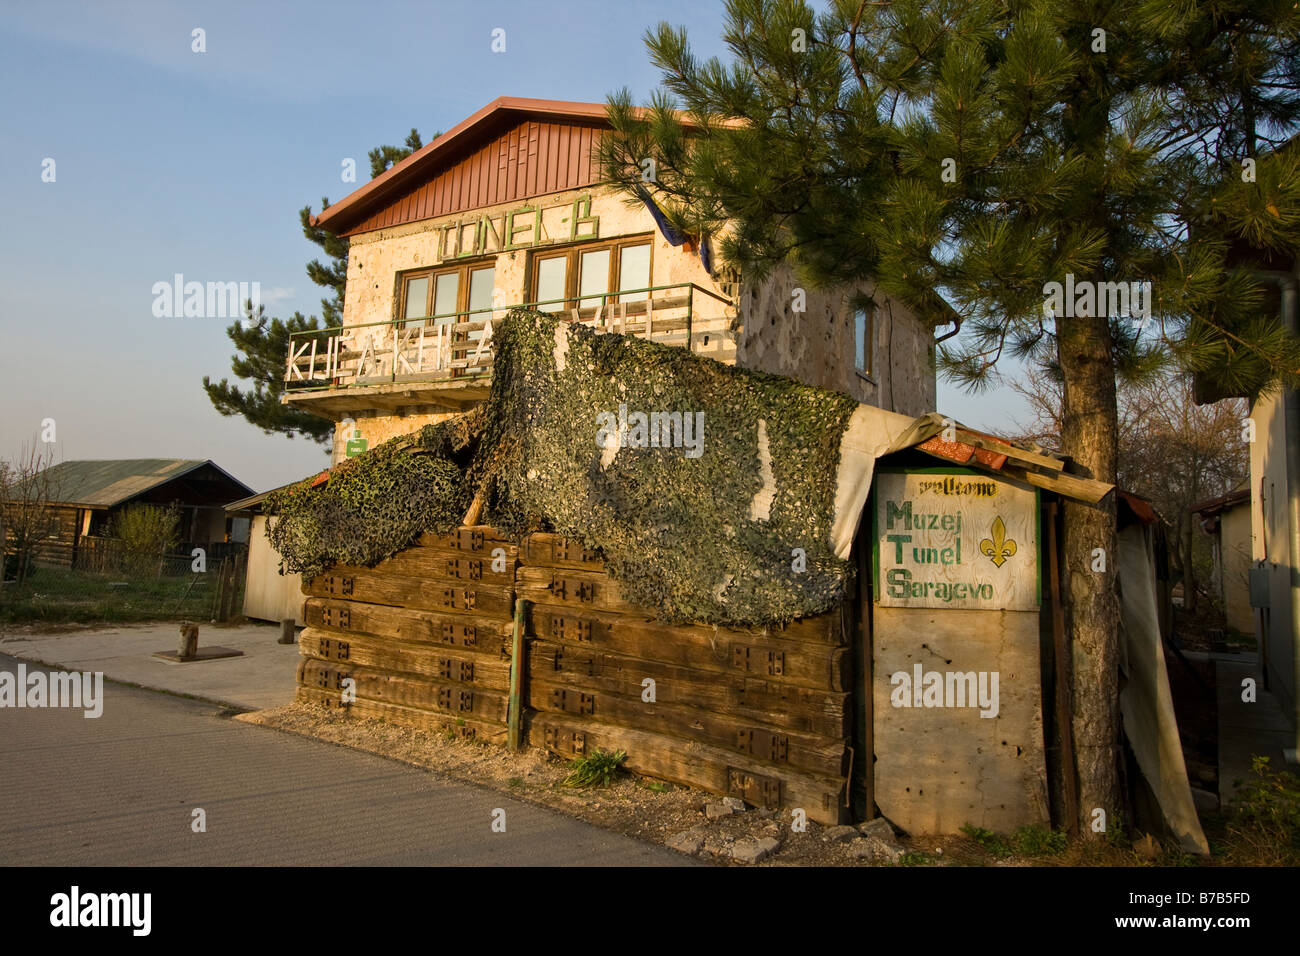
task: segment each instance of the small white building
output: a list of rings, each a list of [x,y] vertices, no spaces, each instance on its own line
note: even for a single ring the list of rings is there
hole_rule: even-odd
[[[304,624],[301,574],[280,574],[280,556],[271,545],[266,533],[267,517],[262,513],[261,504],[271,492],[268,491],[233,502],[227,506],[227,513],[235,520],[242,520],[249,523],[246,580],[242,613],[246,618],[276,622],[292,618],[298,626]]]

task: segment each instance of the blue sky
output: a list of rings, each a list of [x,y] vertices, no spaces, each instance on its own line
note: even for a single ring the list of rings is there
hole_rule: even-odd
[[[0,31],[0,205],[6,220],[0,239],[0,458],[13,457],[49,417],[56,421],[58,458],[177,457],[212,459],[258,491],[293,480],[328,464],[324,450],[304,440],[265,435],[241,418],[220,417],[201,389],[202,376],[228,376],[231,348],[222,318],[156,318],[152,285],[181,272],[188,281],[259,281],[269,314],[318,313],[322,289],[308,281],[303,265],[319,251],[300,234],[298,209],[355,189],[339,179],[342,160],[355,157],[361,182],[368,175],[367,150],[382,143],[399,144],[413,126],[429,139],[501,94],[597,102],[624,85],[643,101],[658,80],[640,37],[661,19],[687,28],[699,55],[721,54],[721,3],[696,0],[430,3],[53,3],[7,5]],[[974,399],[940,384],[939,407],[972,426],[993,427],[1003,412],[1020,406],[1005,390]],[[505,29],[506,52],[491,52],[492,30]],[[192,30],[205,30],[206,53],[192,52]],[[41,181],[44,159],[55,160],[55,182]]]

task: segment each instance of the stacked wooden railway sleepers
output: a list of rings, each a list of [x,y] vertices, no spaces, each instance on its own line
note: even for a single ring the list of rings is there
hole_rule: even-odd
[[[653,611],[628,604],[608,577],[599,556],[555,535],[533,534],[521,546],[516,581],[517,593],[529,602],[526,694],[528,742],[567,757],[601,751],[626,750],[628,770],[736,797],[763,808],[803,808],[809,819],[832,825],[846,818],[846,784],[850,771],[850,662],[840,610],[796,621],[780,629],[733,629],[655,624]]]
[[[304,582],[306,627],[300,637],[301,659],[298,670],[298,699],[422,729],[433,729],[488,742],[505,744],[517,548],[486,526],[460,527],[448,535],[423,534],[416,544],[371,568],[335,566]]]

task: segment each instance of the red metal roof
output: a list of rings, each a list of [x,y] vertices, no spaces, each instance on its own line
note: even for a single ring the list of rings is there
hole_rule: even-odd
[[[1136,519],[1145,524],[1154,524],[1160,520],[1158,515],[1151,503],[1138,496],[1117,488],[1118,500],[1128,507]]]
[[[975,463],[992,470],[1001,470],[1007,459],[1006,455],[992,452],[960,441],[946,442],[939,436],[935,436],[915,446],[920,450],[935,456],[947,459],[959,464]]]
[[[1226,494],[1197,502],[1188,509],[1192,513],[1201,514],[1206,517],[1210,517],[1244,502],[1249,502],[1251,495],[1250,488],[1239,488]]]
[[[436,200],[427,195],[411,196],[415,181],[432,180],[445,165],[465,158],[462,154],[502,127],[513,127],[517,146],[517,130],[528,120],[559,128],[606,126],[604,104],[510,97],[499,97],[312,219],[314,224],[339,234],[349,234],[380,226],[367,223],[388,206],[401,202],[401,222],[442,214],[432,211],[440,205],[455,205],[449,211],[471,207],[467,202],[482,205],[520,196],[518,189],[510,189],[509,176],[494,182],[486,193],[476,190],[472,200],[468,194],[469,182],[442,183]],[[460,205],[451,204],[449,186],[460,187],[456,190]],[[548,158],[557,162],[558,152]]]
[[[499,97],[394,166],[312,218],[312,223],[342,236],[595,184],[601,178],[591,159],[591,148],[608,125],[605,104],[513,97]],[[681,113],[682,123],[694,125],[688,114]],[[720,125],[736,125],[737,120],[723,120]]]
[[[942,432],[914,446],[918,450],[958,464],[1004,473],[1007,477],[1024,481],[1042,488],[1082,500],[1098,501],[1115,486],[1063,471],[1064,460],[1018,447],[1008,440],[959,425],[950,419],[944,420],[950,422],[956,434],[953,441],[943,441]],[[1134,502],[1133,511],[1146,520],[1155,520],[1155,512],[1134,496],[1129,496]]]

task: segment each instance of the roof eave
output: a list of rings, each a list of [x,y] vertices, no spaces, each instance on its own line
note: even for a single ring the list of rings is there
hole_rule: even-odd
[[[506,112],[561,117],[605,123],[606,107],[600,104],[514,97],[499,97],[336,203],[311,218],[312,225],[341,235],[360,222],[374,205],[381,205],[390,192],[395,192],[400,188],[392,185],[399,180],[404,181],[415,168],[423,167],[460,144],[465,134],[498,113]]]
[[[596,103],[503,96],[497,98],[364,185],[312,217],[311,224],[339,235],[348,233],[376,209],[400,193],[406,179],[417,168],[423,168],[461,145],[467,133],[499,113],[512,113],[527,116],[556,117],[608,127],[607,105]],[[682,123],[693,128],[699,124],[687,112],[677,111]],[[719,126],[732,127],[743,125],[743,121],[732,119],[717,120]],[[643,116],[650,112],[646,107],[634,107],[634,113]]]

